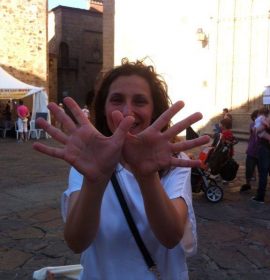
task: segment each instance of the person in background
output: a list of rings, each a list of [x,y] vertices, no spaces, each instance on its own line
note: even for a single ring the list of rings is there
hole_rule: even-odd
[[[88,105],[84,105],[83,109],[82,110],[85,115],[89,120],[90,118],[90,112],[87,106]]]
[[[250,135],[249,137],[248,144],[246,152],[245,169],[245,175],[246,183],[241,186],[240,191],[241,192],[247,191],[251,189],[251,181],[254,180],[255,176],[254,177],[256,167],[258,166],[258,139],[255,128],[255,119],[257,118],[259,110],[254,110],[251,115],[251,121],[249,129]]]
[[[147,66],[142,61],[130,62],[124,59],[121,65],[114,68],[105,75],[96,96],[93,113],[94,113],[95,127],[88,119],[74,100],[68,97],[64,99],[64,103],[76,119],[76,123],[52,102],[48,107],[65,128],[67,135],[40,118],[37,123],[55,139],[62,143],[63,147],[50,147],[38,142],[33,145],[35,149],[47,155],[66,160],[72,167],[69,179],[69,186],[64,195],[64,210],[65,224],[64,235],[67,243],[74,252],[82,254],[82,273],[80,279],[84,280],[99,279],[141,279],[148,280],[156,279],[154,273],[148,267],[133,237],[111,183],[111,175],[115,173],[126,201],[143,240],[155,263],[161,279],[188,280],[186,256],[196,252],[196,223],[192,205],[191,184],[191,167],[200,166],[200,161],[190,159],[182,152],[209,142],[209,136],[203,136],[193,140],[176,142],[176,135],[203,117],[200,113],[195,113],[183,120],[171,126],[170,122],[172,117],[183,108],[184,103],[179,101],[171,105],[167,91],[167,86],[152,66]]]
[[[265,130],[268,128],[270,128],[270,118],[269,109],[266,107],[261,107],[258,112],[258,116],[255,120],[255,124],[254,126],[256,130],[258,137],[266,139],[269,143],[270,141],[270,134]]]
[[[4,105],[2,101],[0,101],[0,119],[2,115],[4,110]]]
[[[6,104],[3,114],[4,116],[4,120],[7,121],[11,121],[12,114],[11,109],[11,104],[10,99]]]
[[[217,134],[221,133],[221,127],[220,123],[223,119],[229,119],[230,121],[230,125],[229,129],[233,128],[232,127],[232,115],[230,114],[228,109],[226,108],[224,108],[222,112],[221,119],[219,123],[217,123],[215,124],[213,129],[214,131],[214,138],[217,137]]]
[[[63,103],[59,103],[59,107],[63,112],[64,110],[65,112],[64,107]]]
[[[27,141],[28,127],[28,123],[29,111],[28,107],[24,105],[23,100],[19,100],[19,104],[17,108],[17,114],[18,118],[17,121],[19,134],[19,138],[18,142],[20,142]]]
[[[228,108],[224,108],[223,111],[222,115],[222,119],[230,119],[231,121],[231,126],[232,124],[232,116],[229,112]]]
[[[259,110],[258,116],[255,121],[255,130],[258,136],[258,166],[259,180],[256,195],[252,197],[252,201],[263,204],[264,202],[269,173],[270,171],[270,143],[268,137],[270,134],[270,126],[268,123],[268,118],[269,110],[265,107]]]

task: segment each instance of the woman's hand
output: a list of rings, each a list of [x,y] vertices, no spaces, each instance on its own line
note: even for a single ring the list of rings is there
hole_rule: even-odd
[[[129,165],[132,170],[136,175],[143,176],[156,172],[160,170],[169,168],[173,166],[192,167],[200,166],[200,160],[192,160],[180,159],[174,156],[177,153],[208,143],[210,139],[208,136],[203,136],[193,140],[177,142],[173,144],[172,140],[182,131],[202,118],[202,113],[195,113],[184,119],[163,132],[161,130],[170,122],[172,117],[180,110],[184,107],[184,103],[180,101],[174,104],[157,119],[153,124],[137,135],[128,134],[124,146],[123,153],[124,159]]]
[[[64,103],[71,112],[78,124],[75,124],[73,120],[62,110],[54,103],[50,103],[48,107],[59,123],[61,123],[64,128],[65,133],[51,125],[43,119],[38,119],[37,124],[55,139],[64,145],[61,147],[52,147],[36,142],[33,146],[36,150],[53,157],[63,159],[74,167],[90,181],[95,181],[105,177],[109,179],[117,163],[119,162],[126,135],[134,120],[132,117],[122,118],[117,129],[111,137],[106,137],[96,130],[94,126],[91,124],[75,101],[71,98],[68,97],[64,99]],[[113,114],[115,118],[119,118],[118,115],[122,113],[115,111]]]

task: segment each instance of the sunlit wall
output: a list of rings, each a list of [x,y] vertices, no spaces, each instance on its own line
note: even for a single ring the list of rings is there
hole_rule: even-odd
[[[213,106],[213,100],[207,87],[202,87],[203,80],[209,80],[209,65],[204,64],[205,57],[209,57],[209,49],[203,49],[197,39],[196,30],[201,26],[200,23],[203,19],[199,13],[201,7],[194,8],[192,1],[179,1],[174,0],[162,1],[151,0],[147,1],[140,0],[135,1],[115,0],[115,64],[120,63],[122,57],[127,57],[131,60],[139,59],[147,57],[147,62],[155,65],[158,72],[162,74],[169,86],[169,92],[173,101],[179,100],[185,100],[186,106],[183,112],[186,114],[197,110],[202,111],[203,102],[208,109],[204,108],[205,114],[211,111]],[[200,75],[203,69],[203,77]],[[206,97],[208,101],[205,103]]]
[[[259,98],[266,82],[269,78],[269,27],[268,10],[270,10],[270,2],[266,0],[192,0],[188,1],[180,0],[169,0],[165,1],[157,0],[114,0],[106,0],[103,5],[110,5],[114,2],[114,54],[114,64],[119,64],[122,57],[127,57],[131,60],[140,59],[146,57],[148,62],[155,65],[158,72],[163,75],[169,86],[169,92],[173,101],[181,99],[185,101],[186,106],[180,117],[194,111],[201,111],[205,117],[201,125],[207,122],[213,116],[220,113],[225,106],[231,109],[247,112],[254,106],[258,106]],[[205,36],[207,40],[205,46],[201,36]],[[197,33],[200,29],[202,34]]]

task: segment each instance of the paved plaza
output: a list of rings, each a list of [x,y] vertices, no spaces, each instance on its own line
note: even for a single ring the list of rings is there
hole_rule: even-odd
[[[14,138],[0,138],[0,199],[1,203],[0,212],[0,280],[31,280],[33,271],[45,266],[75,264],[79,262],[79,256],[74,254],[67,248],[63,239],[63,227],[60,210],[60,196],[66,186],[69,167],[66,163],[40,154],[32,149],[32,141],[18,144]],[[191,280],[221,280],[230,279],[257,280],[270,279],[270,191],[268,187],[266,201],[264,205],[253,203],[250,199],[255,192],[257,182],[254,182],[254,187],[249,193],[239,194],[240,185],[244,182],[244,165],[246,142],[240,142],[235,147],[235,158],[240,164],[237,178],[232,182],[223,186],[224,192],[224,198],[221,202],[214,204],[207,201],[202,193],[194,194],[194,206],[197,219],[199,248],[198,254],[188,260]],[[52,140],[42,139],[40,141],[58,145]]]

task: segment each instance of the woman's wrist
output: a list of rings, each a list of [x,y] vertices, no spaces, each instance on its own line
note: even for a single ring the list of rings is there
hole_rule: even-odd
[[[134,173],[134,175],[136,179],[140,186],[141,187],[147,186],[151,186],[155,185],[155,183],[160,181],[160,177],[158,172],[150,172],[152,173],[142,174]]]
[[[87,188],[96,189],[102,190],[105,189],[109,181],[111,176],[107,174],[105,175],[98,176],[94,177],[92,176],[90,177],[84,176],[83,185],[87,187]]]

